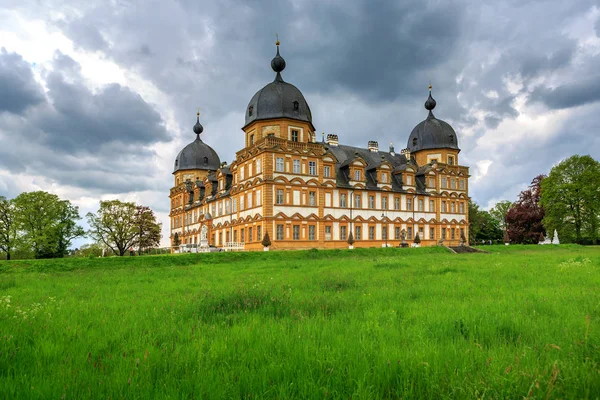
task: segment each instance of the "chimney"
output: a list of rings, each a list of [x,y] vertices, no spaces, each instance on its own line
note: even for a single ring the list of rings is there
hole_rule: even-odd
[[[338,135],[332,134],[328,134],[327,137],[327,143],[331,146],[338,146]]]
[[[392,144],[392,142],[391,143],[390,141],[389,152],[391,156],[395,156],[395,153],[394,148]]]
[[[369,141],[368,143],[368,147],[369,151],[374,152],[378,152],[378,142],[376,141]]]
[[[401,150],[401,154],[405,156],[407,161],[410,161],[411,153],[409,148],[404,148],[406,149]]]

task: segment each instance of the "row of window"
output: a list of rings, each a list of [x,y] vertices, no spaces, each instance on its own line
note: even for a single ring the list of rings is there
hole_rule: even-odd
[[[465,179],[461,179],[451,178],[449,179],[445,177],[441,177],[441,188],[444,189],[454,189],[465,190],[466,184],[466,180]],[[432,179],[434,178],[430,178],[430,183],[430,187],[435,187],[434,183],[431,183]]]
[[[276,157],[275,168],[275,172],[285,172],[285,162],[283,157]],[[315,176],[317,175],[317,165],[316,161],[308,161],[308,174]],[[301,164],[300,160],[292,160],[292,172],[296,174],[304,173],[301,170]]]
[[[464,234],[464,228],[447,228],[443,227],[441,230],[441,238],[448,239],[448,232],[452,241]],[[376,238],[376,230],[374,226],[368,226],[367,240],[388,240],[388,229],[382,229],[380,238]],[[419,238],[424,239],[435,240],[436,239],[434,226],[429,228],[429,237],[425,239],[424,227],[418,227]],[[284,232],[285,227],[282,223],[276,226],[276,240],[285,240]],[[300,225],[292,225],[292,240],[300,240]],[[339,240],[348,240],[348,226],[340,226]],[[362,226],[358,225],[354,227],[354,240],[363,240],[362,233]],[[308,225],[308,240],[315,240],[315,231],[316,227],[313,225]],[[402,231],[401,227],[394,227],[394,240],[401,240]],[[413,226],[406,228],[406,240],[414,240],[413,233]],[[331,226],[325,226],[325,240],[331,240]]]

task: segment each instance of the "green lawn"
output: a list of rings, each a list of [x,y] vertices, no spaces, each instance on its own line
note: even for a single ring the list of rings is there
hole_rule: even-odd
[[[453,255],[440,248],[196,254],[98,259],[74,259],[0,262],[0,398],[114,398],[257,398],[343,398],[347,399],[400,398],[537,398],[600,398],[600,247],[559,246],[488,246],[489,254]]]

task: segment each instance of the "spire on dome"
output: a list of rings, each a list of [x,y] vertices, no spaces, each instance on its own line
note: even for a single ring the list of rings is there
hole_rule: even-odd
[[[278,35],[276,34],[277,37],[276,44],[277,49],[276,56],[272,59],[271,64],[272,69],[277,73],[276,76],[275,81],[283,82],[283,80],[280,73],[285,69],[286,65],[286,63],[284,59],[280,56],[279,49],[280,42],[278,38]]]
[[[434,118],[432,111],[436,106],[436,102],[434,98],[432,97],[431,93],[432,89],[432,85],[430,83],[428,87],[429,91],[429,96],[424,105],[425,109],[429,110],[429,117],[427,118]]]
[[[203,131],[203,127],[200,123],[199,120],[200,112],[198,107],[197,117],[197,121],[193,128],[194,134],[195,132],[197,136],[196,140],[200,140],[200,135]]]

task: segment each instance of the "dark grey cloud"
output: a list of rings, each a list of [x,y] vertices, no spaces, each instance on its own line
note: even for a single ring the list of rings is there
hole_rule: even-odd
[[[48,101],[29,104],[29,109],[21,108],[22,115],[0,114],[0,135],[3,145],[0,149],[0,168],[11,172],[45,176],[56,183],[89,189],[97,193],[108,192],[126,192],[153,189],[160,186],[154,176],[156,169],[153,161],[157,154],[149,148],[154,144],[171,140],[159,113],[138,94],[129,88],[116,84],[109,84],[94,91],[87,85],[81,74],[81,66],[70,57],[57,53],[52,64],[52,70],[44,75]],[[20,60],[13,69],[6,68],[9,72],[16,71],[24,78],[19,83],[33,93],[41,92],[41,87],[35,82],[31,68],[19,55],[3,53],[11,60]]]
[[[592,103],[600,101],[600,75],[584,78],[579,81],[567,83],[554,88],[539,87],[534,90],[530,97],[530,101],[535,102],[541,102],[551,109],[562,109],[580,106],[586,104]],[[596,66],[600,69],[600,65]]]
[[[22,114],[27,108],[37,105],[45,101],[42,89],[39,84],[35,81],[31,67],[19,54],[7,52],[3,47],[0,51],[0,113],[7,112],[18,114]]]

